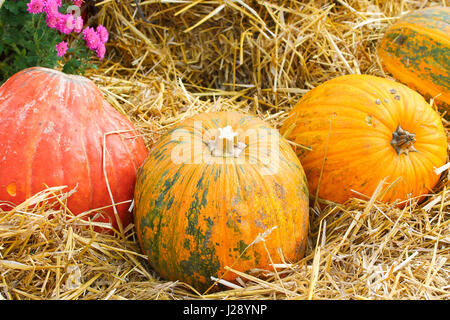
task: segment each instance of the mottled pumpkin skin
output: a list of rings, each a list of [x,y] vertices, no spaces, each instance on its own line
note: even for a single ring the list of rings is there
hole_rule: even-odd
[[[144,253],[148,255],[150,264],[163,278],[183,281],[192,285],[199,290],[205,290],[213,283],[210,277],[223,277],[225,265],[246,272],[253,268],[264,268],[272,271],[268,254],[262,242],[255,243],[243,252],[259,235],[275,227],[266,239],[265,244],[274,264],[281,261],[277,248],[281,249],[286,261],[297,261],[303,256],[308,229],[308,192],[306,179],[301,164],[287,141],[258,118],[235,112],[215,112],[197,115],[176,126],[159,140],[138,172],[135,194],[135,222],[138,239]],[[211,137],[210,130],[231,125],[234,131],[251,132],[248,145],[238,158],[213,157],[206,144]],[[191,155],[174,164],[173,156],[180,152],[187,154],[192,151]],[[268,155],[263,148],[271,144],[280,152]],[[228,272],[223,278],[231,282],[237,277],[234,273]],[[244,143],[245,139],[241,134],[238,139]],[[194,155],[194,150],[201,151]]]
[[[138,134],[129,120],[117,112],[105,99],[93,82],[81,76],[70,76],[55,70],[37,67],[23,70],[6,81],[0,89],[0,200],[18,204],[46,187],[67,186],[67,191],[76,187],[76,191],[68,200],[68,208],[75,214],[102,207],[111,206],[112,202],[109,194],[103,169],[106,173],[115,203],[133,199],[136,171],[148,154],[143,139]],[[132,215],[128,210],[130,203],[117,205],[118,214],[124,227],[132,221]],[[112,222],[114,227],[119,228],[112,208],[110,207],[94,220],[101,222]],[[103,167],[103,140],[106,133],[125,130],[120,134],[110,134],[106,136],[105,167]]]
[[[419,94],[404,85],[388,79],[367,75],[347,75],[332,79],[307,92],[298,102],[291,111],[280,129],[281,134],[295,143],[312,148],[311,152],[302,147],[295,147],[307,177],[311,194],[316,195],[318,189],[319,198],[342,203],[353,197],[366,198],[357,194],[353,190],[370,197],[383,178],[389,184],[399,179],[380,200],[388,202],[416,197],[430,192],[440,178],[432,169],[444,165],[447,157],[447,141],[445,132],[439,116]],[[413,145],[418,151],[399,155],[391,144],[393,133],[400,124],[403,129],[415,135],[416,141]]]
[[[432,7],[426,9],[413,12],[403,17],[388,29],[380,43],[378,51],[378,55],[384,69],[393,75],[396,79],[422,94],[426,99],[435,98],[434,102],[444,111],[450,109],[450,7]]]

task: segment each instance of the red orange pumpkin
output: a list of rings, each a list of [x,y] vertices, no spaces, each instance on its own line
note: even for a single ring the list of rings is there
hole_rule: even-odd
[[[68,200],[68,207],[75,215],[89,210],[109,206],[95,221],[112,222],[114,228],[118,228],[112,204],[132,200],[137,169],[142,163],[148,153],[143,140],[128,119],[116,111],[105,99],[95,84],[85,77],[69,75],[47,68],[36,67],[23,70],[10,78],[0,87],[0,201],[18,204],[46,187],[67,186],[68,190],[76,187],[76,191]],[[131,222],[133,216],[128,210],[130,202],[115,206],[123,228]]]
[[[187,282],[199,290],[204,290],[214,283],[211,277],[234,281],[237,275],[224,269],[227,265],[245,273],[254,268],[273,270],[269,263],[282,262],[280,251],[286,261],[298,261],[303,255],[308,229],[308,189],[302,166],[287,141],[281,138],[277,130],[271,128],[261,120],[255,117],[235,112],[213,112],[196,115],[177,125],[157,142],[139,171],[135,192],[135,222],[138,239],[144,253],[148,255],[150,264],[163,278]]]
[[[415,11],[404,16],[387,30],[379,45],[378,54],[384,69],[396,79],[422,94],[428,100],[434,97],[434,102],[444,110],[449,111],[450,105],[450,7],[431,7]]]
[[[387,202],[402,201],[431,192],[440,177],[433,170],[445,164],[447,153],[447,140],[443,125],[439,116],[419,94],[404,85],[394,81],[379,77],[367,75],[346,75],[329,80],[306,93],[292,109],[280,130],[282,134],[296,144],[295,148],[307,176],[311,194],[327,200],[342,203],[353,197],[366,198],[372,195],[383,178],[390,188],[384,185],[386,193],[378,195],[380,200]]]

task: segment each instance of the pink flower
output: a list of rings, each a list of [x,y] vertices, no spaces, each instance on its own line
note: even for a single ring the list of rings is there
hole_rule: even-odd
[[[98,35],[93,28],[89,27],[87,27],[83,30],[84,40],[86,41],[87,47],[91,50],[96,50],[100,44],[102,44]]]
[[[46,22],[49,28],[56,28],[58,24],[59,20],[59,18],[60,12],[53,14],[47,14]]]
[[[60,22],[62,14],[58,11],[58,10],[60,6],[60,1],[56,0],[44,0],[45,2],[44,12],[47,14],[46,21],[47,24],[49,28],[57,28]]]
[[[109,33],[105,27],[101,25],[98,25],[95,31],[93,27],[87,27],[82,31],[83,33],[84,39],[86,42],[87,47],[91,50],[95,51],[100,60],[104,58],[106,51],[105,43],[106,43],[109,37]]]
[[[75,19],[73,15],[69,14],[70,15],[66,15],[66,22],[65,20],[66,27],[71,29],[72,31],[74,27]]]
[[[38,14],[43,12],[45,4],[43,0],[31,0],[27,5],[27,11],[33,14]]]
[[[108,42],[109,34],[106,28],[102,25],[98,25],[96,29],[96,30],[101,42],[104,43]]]
[[[83,18],[80,16],[78,16],[75,20],[74,25],[74,29],[73,31],[77,33],[80,33],[82,29],[84,22],[83,23]]]
[[[99,59],[102,60],[104,57],[106,52],[106,48],[104,44],[102,43],[97,47],[96,52],[96,53]]]
[[[74,19],[73,15],[69,14],[60,14],[58,18],[58,22],[56,26],[57,30],[65,34],[69,34],[73,31],[74,27],[74,23],[75,19]]]
[[[63,41],[56,45],[57,55],[59,57],[61,57],[65,55],[68,49],[68,47],[67,42]]]
[[[82,0],[73,0],[74,5],[80,7],[81,7],[84,1]]]
[[[44,0],[45,2],[44,12],[49,16],[55,15],[60,12],[58,10],[61,5],[61,1],[55,0]]]

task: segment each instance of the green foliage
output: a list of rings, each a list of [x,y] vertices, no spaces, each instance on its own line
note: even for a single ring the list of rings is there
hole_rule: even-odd
[[[64,57],[64,65],[62,71],[66,73],[73,74],[83,74],[87,68],[97,68],[97,66],[90,62],[91,51],[86,47],[83,40],[75,39],[72,44],[68,51]]]
[[[0,9],[0,84],[17,72],[26,68],[37,66],[53,68],[59,65],[63,65],[63,72],[74,74],[82,74],[86,68],[93,67],[90,61],[91,54],[84,44],[82,40],[77,38],[78,35],[63,35],[56,30],[48,27],[45,20],[45,14],[32,14],[27,11],[27,0],[5,0]],[[57,57],[56,44],[64,40],[69,43],[69,49],[64,57]]]

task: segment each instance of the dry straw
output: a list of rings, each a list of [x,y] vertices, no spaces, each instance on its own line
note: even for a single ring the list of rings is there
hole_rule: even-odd
[[[141,1],[142,18],[133,0],[106,0],[96,4],[93,19],[107,26],[111,33],[107,57],[97,70],[88,70],[86,75],[96,83],[113,106],[132,120],[150,148],[157,137],[176,123],[199,112],[217,110],[238,110],[258,115],[277,128],[282,122],[293,104],[308,90],[327,80],[343,74],[364,73],[389,77],[382,70],[376,55],[376,46],[385,29],[407,11],[446,2],[381,0],[377,1],[338,0],[334,1],[201,1]],[[403,210],[376,201],[388,186],[381,182],[374,194],[339,205],[323,201],[324,208],[312,207],[309,239],[305,258],[300,261],[285,261],[268,269],[242,273],[229,266],[227,271],[239,274],[238,282],[233,284],[216,278],[218,290],[200,293],[184,283],[166,281],[153,272],[137,246],[133,226],[128,234],[103,235],[92,231],[94,225],[72,215],[65,204],[72,191],[62,187],[47,189],[19,205],[0,212],[0,299],[341,299],[450,299],[449,170],[443,167],[443,177],[433,192],[420,206],[412,198]],[[448,133],[448,123],[444,121]]]

